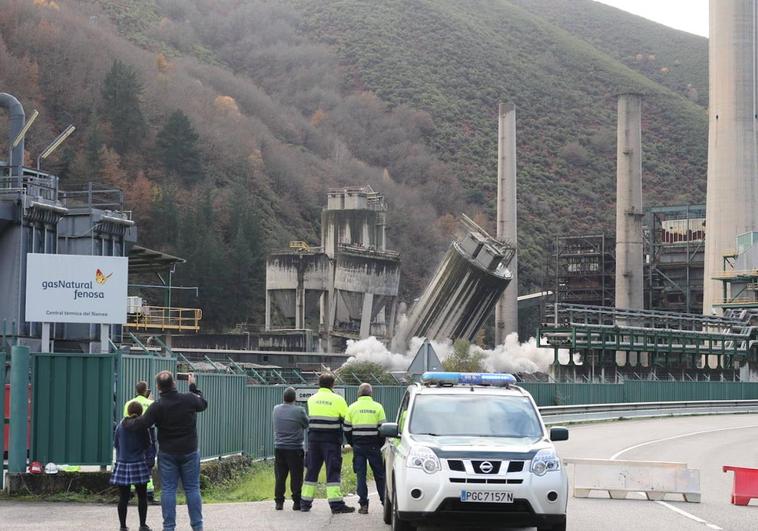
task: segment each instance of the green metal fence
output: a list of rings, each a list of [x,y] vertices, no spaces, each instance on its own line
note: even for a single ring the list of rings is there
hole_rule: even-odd
[[[33,401],[31,458],[44,462],[104,465],[111,464],[114,415],[119,416],[124,404],[133,394],[133,385],[141,379],[152,384],[155,374],[161,370],[177,371],[177,359],[151,356],[112,354],[33,354],[32,359],[32,375]],[[216,373],[197,373],[197,383],[208,401],[209,408],[197,416],[200,452],[204,459],[243,452],[255,458],[273,456],[273,428],[271,415],[274,406],[281,402],[285,385],[251,385],[248,376]],[[531,393],[539,406],[658,401],[737,399],[758,399],[758,383],[720,382],[666,382],[628,381],[621,384],[526,383],[522,386]],[[388,420],[394,421],[406,386],[374,386],[374,398],[384,405]],[[349,404],[357,398],[357,386],[342,386],[346,400]],[[186,379],[177,382],[178,391],[186,392],[188,387]],[[305,385],[296,387],[314,389]]]
[[[592,384],[548,383],[525,383],[520,385],[532,394],[538,406],[569,405],[624,402],[624,386],[616,384]]]
[[[206,458],[239,453],[244,450],[244,423],[248,414],[245,408],[245,389],[247,377],[243,375],[206,374],[199,373],[197,377],[197,385],[208,402],[208,409],[197,416],[198,441],[202,457]]]
[[[254,458],[265,458],[273,455],[274,449],[272,411],[273,407],[282,401],[282,393],[285,388],[284,386],[268,386],[248,385],[245,389],[244,408],[245,412],[244,423],[244,434],[243,451]]]
[[[627,381],[622,386],[624,390],[624,402],[686,401],[707,400],[729,400],[758,399],[758,383],[750,382],[657,382]]]
[[[111,354],[62,354],[42,353],[32,355],[32,433],[30,458],[44,463],[48,462],[91,465],[110,464],[112,456],[114,380],[115,356]]]
[[[282,402],[282,393],[287,386],[270,386],[248,385],[245,390],[244,418],[245,422],[243,452],[255,458],[262,458],[272,456],[274,452],[273,444],[274,442],[272,412],[274,406]],[[387,418],[392,421],[396,418],[397,412],[406,387],[402,386],[374,386],[374,399],[381,403],[384,407]],[[346,400],[349,404],[357,399],[358,386],[340,386],[344,391]],[[206,450],[201,447],[201,453],[205,456]],[[307,386],[293,386],[297,388],[303,388]]]
[[[155,375],[162,370],[168,370],[176,374],[177,359],[173,358],[141,355],[121,355],[118,359],[118,376],[116,382],[116,416],[121,411],[119,407],[135,396],[135,384],[139,381],[146,381],[153,390],[151,398],[156,399],[158,394],[154,386]]]

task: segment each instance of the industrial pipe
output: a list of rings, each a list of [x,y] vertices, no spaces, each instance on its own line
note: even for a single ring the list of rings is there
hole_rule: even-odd
[[[13,148],[13,143],[23,129],[25,124],[25,115],[23,107],[16,97],[6,93],[0,93],[0,106],[6,108],[9,116],[9,128],[8,143],[10,150],[9,164],[11,173],[10,176],[15,176],[19,178],[19,188],[21,184],[20,181],[23,173],[24,151],[24,141],[23,136],[17,145]]]

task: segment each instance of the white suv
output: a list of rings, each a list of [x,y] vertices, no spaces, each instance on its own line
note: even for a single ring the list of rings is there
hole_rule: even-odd
[[[458,526],[493,525],[504,527],[536,527],[540,530],[565,530],[569,480],[551,441],[568,440],[568,429],[561,428],[546,429],[534,400],[528,392],[516,385],[513,375],[462,373],[425,373],[421,383],[409,387],[401,404],[396,423],[384,423],[379,430],[389,440],[384,449],[387,477],[383,520],[395,531],[415,530],[416,525],[438,524]]]

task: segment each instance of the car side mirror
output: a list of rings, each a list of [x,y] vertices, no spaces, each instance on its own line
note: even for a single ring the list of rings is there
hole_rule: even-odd
[[[554,442],[561,441],[565,441],[569,439],[569,430],[564,427],[554,427],[550,429],[550,440]]]
[[[399,429],[397,423],[384,423],[379,426],[379,433],[382,437],[389,438],[395,438],[399,437]]]

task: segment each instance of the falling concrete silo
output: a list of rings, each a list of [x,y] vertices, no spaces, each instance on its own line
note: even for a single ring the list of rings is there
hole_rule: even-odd
[[[721,293],[721,283],[712,278],[723,270],[724,255],[735,254],[737,236],[744,235],[752,242],[752,233],[758,230],[758,112],[756,108],[758,89],[758,55],[756,51],[758,44],[758,0],[710,0],[709,77],[709,139],[706,214],[706,228],[703,311],[708,315]]]
[[[452,243],[428,286],[413,307],[406,323],[402,325],[393,343],[394,348],[405,348],[412,337],[424,337],[431,340],[441,340],[462,338],[472,340],[488,317],[492,314],[497,302],[512,279],[512,275],[507,267],[515,253],[514,247],[493,238],[465,215],[462,219],[467,230],[463,238]]]

